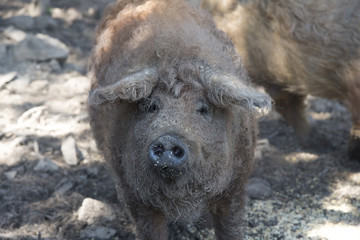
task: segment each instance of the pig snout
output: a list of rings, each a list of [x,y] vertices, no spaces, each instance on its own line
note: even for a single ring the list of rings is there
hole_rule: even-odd
[[[170,178],[178,176],[182,174],[179,168],[184,165],[188,158],[189,152],[187,147],[177,136],[171,135],[166,134],[159,137],[152,142],[150,144],[148,148],[148,157],[151,163],[155,168],[160,170],[161,175],[164,177],[170,177]]]

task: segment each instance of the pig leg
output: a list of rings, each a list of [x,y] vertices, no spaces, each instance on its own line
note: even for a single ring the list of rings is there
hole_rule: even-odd
[[[350,160],[355,160],[360,162],[360,124],[358,125],[354,125],[352,126],[350,139],[348,147],[348,152]]]
[[[216,202],[210,209],[213,219],[216,237],[217,237],[217,240],[239,240],[243,239],[242,236],[242,222],[243,208],[244,202],[242,197],[243,195],[236,194],[236,197],[226,198]]]
[[[353,100],[350,104],[349,108],[352,114],[353,119],[353,125],[351,129],[350,135],[350,139],[348,147],[348,153],[350,160],[354,160],[359,162],[360,164],[360,105],[359,107],[360,100],[360,88],[358,92],[359,94],[354,96],[352,99]]]
[[[168,234],[167,227],[167,223],[165,215],[160,211],[145,207],[135,204],[130,206],[130,212],[135,222],[136,228],[136,240],[167,240]]]
[[[360,80],[359,75],[360,77],[360,71],[358,72],[354,71],[358,74],[353,75],[349,75],[350,77],[346,79],[345,83],[346,83],[348,87],[347,96],[345,101],[349,110],[352,115],[352,121],[353,123],[350,134],[350,139],[348,147],[348,153],[350,160],[354,160],[360,163],[360,104]],[[358,67],[360,67],[360,60],[359,63]],[[352,71],[348,73],[353,73]]]
[[[305,107],[306,107],[304,102],[305,96],[301,95],[297,95],[289,92],[284,91],[280,91],[273,97],[275,101],[276,109],[284,118],[293,129],[301,141],[305,142],[309,135],[310,127],[306,116]]]

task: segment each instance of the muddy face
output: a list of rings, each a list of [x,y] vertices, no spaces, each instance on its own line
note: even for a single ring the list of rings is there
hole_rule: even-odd
[[[146,99],[141,101],[137,106],[137,110],[133,115],[131,123],[123,137],[128,138],[126,146],[118,151],[123,153],[123,166],[125,170],[124,175],[125,181],[130,184],[132,189],[136,190],[135,194],[142,200],[152,205],[161,207],[164,211],[175,217],[180,217],[182,211],[191,211],[201,206],[203,201],[218,194],[227,184],[232,175],[231,161],[232,157],[229,150],[227,126],[228,116],[226,109],[217,107],[210,103],[199,90],[189,90],[177,97],[164,91],[157,90]]]

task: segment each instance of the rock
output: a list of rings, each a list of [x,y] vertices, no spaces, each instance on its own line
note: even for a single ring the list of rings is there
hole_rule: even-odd
[[[17,77],[17,73],[15,72],[11,72],[4,74],[0,74],[0,89],[6,84],[10,82],[16,78]]]
[[[101,226],[90,226],[81,231],[81,238],[85,238],[94,239],[92,238],[99,239],[110,239],[115,236],[116,232],[114,229],[109,228]]]
[[[30,5],[29,8],[29,14],[34,17],[40,16],[46,14],[48,11],[50,7],[50,0],[32,0]]]
[[[18,119],[17,122],[20,125],[29,125],[39,123],[40,118],[43,114],[44,110],[46,110],[46,106],[38,106],[29,109],[23,113],[22,114]]]
[[[32,81],[30,85],[31,89],[38,92],[39,91],[43,90],[47,88],[48,88],[49,85],[49,81],[47,80],[39,80],[41,79],[33,81]]]
[[[33,17],[21,15],[19,16],[15,16],[5,19],[4,20],[5,24],[8,25],[12,25],[17,28],[24,30],[33,30],[35,27],[35,21]]]
[[[73,8],[69,8],[66,12],[66,21],[70,22],[71,23],[75,21],[76,20],[82,19],[83,17],[81,13],[77,9]]]
[[[57,184],[56,189],[56,194],[63,195],[71,189],[74,185],[71,181],[66,178],[63,179]]]
[[[114,209],[109,205],[100,201],[94,199],[88,198],[87,198],[83,200],[82,204],[77,213],[77,217],[79,221],[81,221],[85,222],[89,224],[93,224],[96,222],[107,220],[108,221],[113,221],[116,217]]]
[[[61,67],[60,63],[55,59],[52,59],[49,64],[50,64],[50,67],[52,71],[53,72],[57,73],[61,71]]]
[[[29,139],[27,136],[18,136],[20,137],[16,137],[13,141],[12,139],[10,146],[13,147],[17,147],[19,146],[26,145],[26,144]]]
[[[35,23],[35,28],[38,30],[53,30],[57,28],[57,22],[52,17],[48,16],[39,16],[34,19]]]
[[[14,180],[17,174],[17,171],[13,170],[15,171],[9,171],[4,173],[5,177],[9,180]]]
[[[248,196],[252,199],[265,199],[271,196],[272,192],[272,190],[270,185],[266,180],[259,178],[255,178],[255,177],[249,179],[246,190],[247,190]]]
[[[16,28],[12,26],[10,26],[4,30],[4,35],[8,38],[16,42],[16,43],[20,42],[26,38],[27,36],[27,34],[23,31]]]
[[[12,44],[0,43],[0,65],[4,66],[3,67],[11,65],[13,62],[13,50],[14,46]]]
[[[17,93],[24,93],[28,91],[28,86],[30,82],[30,79],[26,77],[18,77],[13,81],[12,81],[8,84],[8,88]]]
[[[64,140],[61,146],[61,151],[65,161],[68,165],[73,166],[78,164],[79,162],[79,160],[77,152],[78,152],[75,140],[72,136],[70,136]]]
[[[60,61],[65,61],[69,54],[69,51],[65,44],[58,40],[47,35],[39,33],[35,35],[30,34],[14,48],[14,54],[15,58],[19,61],[29,60],[38,61],[45,61],[53,59],[56,59]]]
[[[59,166],[54,162],[52,160],[45,158],[41,160],[40,160],[36,166],[34,168],[35,171],[48,172],[54,172],[59,170]]]
[[[83,17],[81,12],[74,8],[70,8],[66,10],[65,10],[61,8],[53,8],[51,12],[51,16],[54,18],[59,18],[64,20],[65,21],[69,24],[71,24],[76,20],[82,19]]]
[[[254,158],[257,159],[261,159],[263,157],[263,153],[264,151],[269,149],[270,148],[270,144],[268,140],[269,139],[261,139],[257,141],[257,144],[255,149]]]

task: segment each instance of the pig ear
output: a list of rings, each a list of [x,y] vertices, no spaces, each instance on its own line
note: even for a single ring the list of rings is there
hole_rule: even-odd
[[[158,75],[156,69],[152,68],[146,68],[142,70],[131,74],[121,79],[117,82],[111,85],[103,87],[98,87],[90,91],[89,98],[88,100],[90,105],[97,105],[101,104],[105,102],[115,102],[116,100],[137,101],[147,97],[151,94],[153,87],[157,84],[158,80]]]
[[[260,113],[265,115],[271,111],[272,101],[270,97],[265,93],[263,93],[248,85],[244,84],[241,80],[234,76],[229,75],[220,73],[215,73],[211,71],[206,71],[205,84],[204,84],[207,91],[209,100],[220,106],[224,106],[233,104],[238,105],[246,106],[250,109],[255,110]]]

